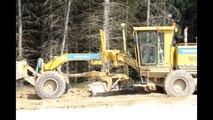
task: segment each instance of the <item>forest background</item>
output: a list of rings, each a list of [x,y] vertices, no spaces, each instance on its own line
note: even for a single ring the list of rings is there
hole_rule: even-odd
[[[110,49],[117,49],[123,51],[122,38],[122,31],[120,25],[122,23],[126,23],[127,35],[127,47],[130,52],[134,43],[132,34],[133,26],[147,26],[147,22],[149,26],[157,26],[170,25],[172,21],[176,21],[179,29],[179,34],[183,34],[184,27],[188,26],[189,29],[188,34],[188,38],[189,42],[195,42],[197,34],[197,0],[109,0],[38,0],[16,0],[16,60],[21,60],[26,59],[29,65],[35,68],[38,58],[43,58],[45,63],[52,59],[54,56],[58,56],[62,53],[96,53],[100,51],[100,40],[99,29],[104,27],[104,9],[106,2],[110,2],[109,17],[109,37]],[[95,69],[86,62],[70,62],[62,66],[62,71],[69,73],[75,73],[89,71]],[[149,19],[147,20],[148,9],[149,11]],[[150,5],[147,3],[150,2]]]

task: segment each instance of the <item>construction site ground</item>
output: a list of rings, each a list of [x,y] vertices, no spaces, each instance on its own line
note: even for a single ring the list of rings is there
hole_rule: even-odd
[[[197,106],[197,95],[195,94],[185,97],[171,97],[167,95],[161,90],[150,90],[145,87],[141,86],[137,86],[134,92],[130,90],[117,91],[111,92],[104,94],[100,94],[96,96],[92,96],[91,90],[88,88],[75,88],[69,89],[68,93],[57,99],[41,99],[37,96],[34,88],[32,87],[27,87],[17,88],[16,93],[16,110],[33,110],[51,108],[88,108],[102,107],[121,106],[129,106],[137,104],[169,104],[186,105]]]

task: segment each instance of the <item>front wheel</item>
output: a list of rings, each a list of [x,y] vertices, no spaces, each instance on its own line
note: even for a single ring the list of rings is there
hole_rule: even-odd
[[[64,92],[66,88],[66,84],[64,79],[63,78],[59,73],[52,71],[48,71],[43,73],[37,78],[35,86],[36,91],[39,97],[45,99],[54,99],[60,97]]]
[[[193,94],[193,93],[195,89],[195,84],[193,80],[193,77],[188,73],[182,70],[175,70],[177,71],[173,71],[169,73],[168,73],[164,81],[164,91],[170,96],[180,97],[181,96],[187,96]]]

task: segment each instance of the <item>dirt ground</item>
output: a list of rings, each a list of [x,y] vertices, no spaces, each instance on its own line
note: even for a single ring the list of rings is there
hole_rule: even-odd
[[[184,104],[196,106],[197,104],[197,96],[196,94],[186,97],[171,97],[167,96],[164,92],[146,90],[144,87],[138,86],[135,92],[129,91],[110,92],[110,93],[100,95],[93,97],[92,96],[91,90],[88,88],[77,89],[77,88],[70,89],[68,93],[57,99],[41,99],[37,96],[35,91],[34,88],[30,87],[17,88],[16,93],[16,110],[33,110],[45,108],[92,108],[102,106],[110,107],[111,106],[129,106],[135,104]]]

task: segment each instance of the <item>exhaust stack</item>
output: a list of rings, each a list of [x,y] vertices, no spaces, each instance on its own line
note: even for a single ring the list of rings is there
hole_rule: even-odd
[[[184,40],[185,46],[187,44],[188,40],[188,25],[184,30]]]
[[[126,41],[125,27],[126,24],[124,23],[121,24],[123,37],[123,42],[124,52],[127,52]]]

